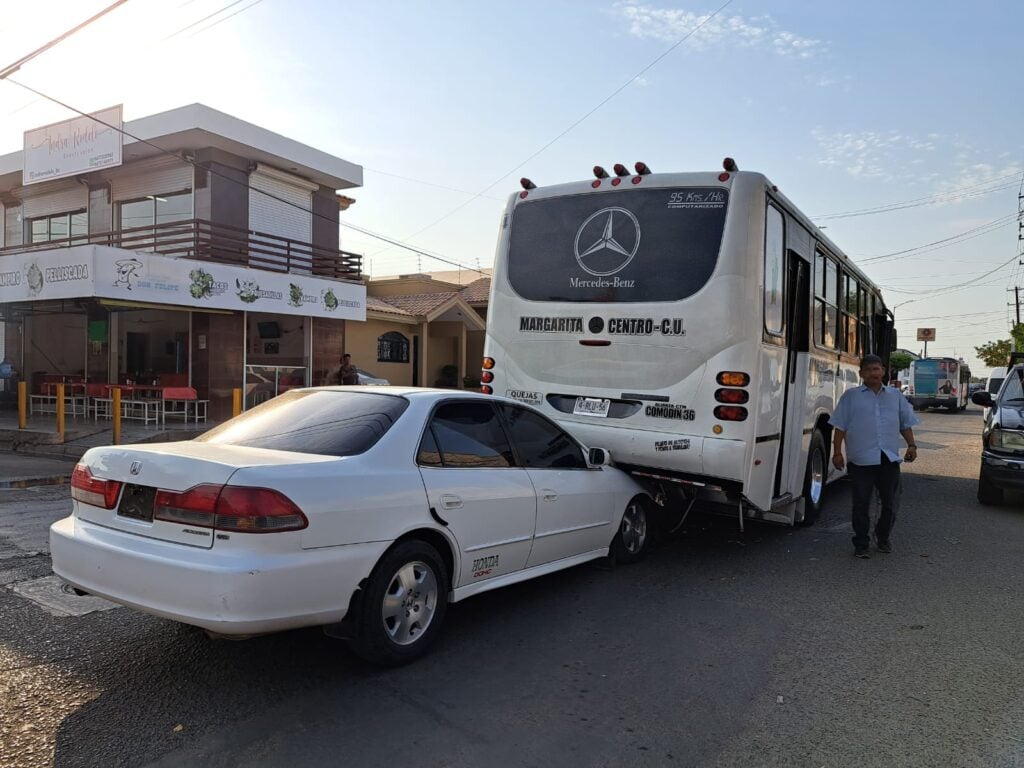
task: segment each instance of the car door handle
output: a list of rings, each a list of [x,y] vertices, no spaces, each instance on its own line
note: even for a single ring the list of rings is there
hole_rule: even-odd
[[[548,489],[543,489],[541,492],[544,501],[552,502],[557,500],[558,495],[555,491]]]
[[[457,509],[462,507],[463,503],[462,499],[454,495],[446,494],[441,496],[441,504],[444,509]]]

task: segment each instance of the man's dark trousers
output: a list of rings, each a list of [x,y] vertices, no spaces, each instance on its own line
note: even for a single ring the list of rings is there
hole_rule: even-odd
[[[866,465],[848,464],[848,473],[853,485],[853,499],[852,522],[854,532],[853,543],[856,548],[868,548],[870,541],[870,506],[873,489],[878,488],[881,506],[881,513],[875,528],[876,539],[881,542],[888,542],[890,534],[895,522],[900,490],[900,463],[891,461],[882,453],[880,465]]]

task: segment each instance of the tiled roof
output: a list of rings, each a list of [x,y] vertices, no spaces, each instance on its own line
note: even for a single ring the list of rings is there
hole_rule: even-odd
[[[487,303],[489,297],[490,283],[491,281],[489,277],[482,277],[469,284],[461,290],[461,296],[468,304],[474,304]]]
[[[395,295],[375,298],[401,310],[405,313],[417,316],[424,316],[456,296],[458,296],[458,292],[450,292],[403,295]]]
[[[413,316],[412,313],[386,302],[377,297],[366,296],[366,310],[390,314],[406,316]]]

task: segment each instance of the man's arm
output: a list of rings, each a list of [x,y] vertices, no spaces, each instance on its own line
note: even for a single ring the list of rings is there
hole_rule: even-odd
[[[900,433],[908,445],[904,458],[906,462],[911,463],[916,459],[917,451],[916,441],[913,432],[912,428],[902,429]]]
[[[837,470],[843,470],[845,466],[845,460],[843,456],[842,449],[846,435],[846,431],[838,428],[834,426],[833,433],[833,444],[832,461]]]

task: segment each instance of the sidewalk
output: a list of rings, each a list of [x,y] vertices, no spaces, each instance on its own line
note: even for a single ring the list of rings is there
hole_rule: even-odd
[[[17,414],[9,411],[0,411],[0,455],[18,454],[27,457],[32,456],[52,457],[76,462],[89,448],[112,444],[112,427],[109,421],[94,422],[84,418],[69,418],[66,423],[65,443],[57,442],[54,416],[43,416],[37,415],[29,420],[28,429],[20,431],[17,427]],[[199,424],[174,422],[163,425],[144,425],[127,421],[122,423],[121,444],[144,443],[189,440],[216,426],[219,422],[211,421]],[[0,464],[0,484],[6,479],[2,464]]]
[[[60,483],[68,481],[75,464],[75,459],[44,458],[24,454],[0,452],[0,489],[32,484]]]

